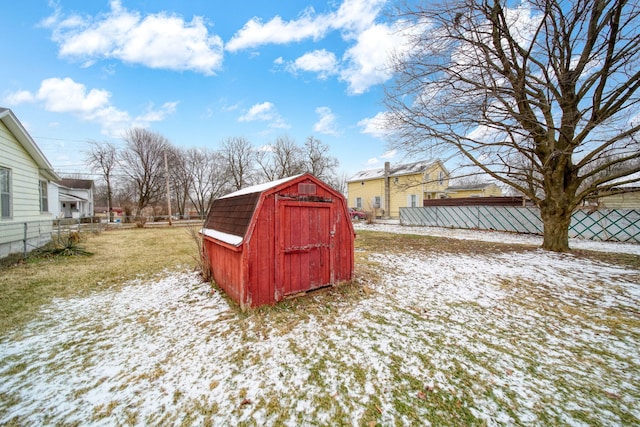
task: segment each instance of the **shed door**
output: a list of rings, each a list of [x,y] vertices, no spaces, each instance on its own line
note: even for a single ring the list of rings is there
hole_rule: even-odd
[[[332,260],[331,251],[331,204],[323,203],[287,201],[278,200],[276,231],[277,240],[276,245],[276,301],[285,296],[317,288],[331,283]]]

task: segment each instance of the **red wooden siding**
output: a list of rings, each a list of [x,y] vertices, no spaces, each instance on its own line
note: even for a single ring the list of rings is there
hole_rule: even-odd
[[[214,238],[205,237],[215,280],[223,290],[243,308],[275,303],[287,296],[352,279],[353,269],[353,241],[355,236],[344,197],[311,175],[306,174],[277,184],[273,187],[263,186],[258,196],[249,196],[245,193],[225,196],[223,202],[214,203],[212,210],[218,205],[218,211],[210,213],[207,224],[223,224],[219,227],[228,227],[229,222],[224,215],[233,215],[233,205],[244,212],[249,212],[247,206],[255,200],[255,207],[243,233],[244,241],[237,247],[218,241]]]
[[[279,201],[278,206],[279,221],[275,224],[278,229],[276,242],[278,267],[276,274],[276,281],[279,286],[276,290],[278,295],[285,296],[314,289],[325,285],[332,284],[331,275],[331,231],[330,222],[332,204],[326,203]]]
[[[237,285],[244,282],[244,272],[242,268],[243,255],[241,251],[232,249],[220,244],[213,239],[205,236],[203,240],[206,249],[206,253],[210,259],[213,277],[217,285],[221,288],[234,300],[244,305],[246,299],[242,287]]]

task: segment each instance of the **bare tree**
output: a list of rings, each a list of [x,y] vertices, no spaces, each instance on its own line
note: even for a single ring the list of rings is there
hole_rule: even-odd
[[[227,168],[225,162],[221,153],[204,149],[189,149],[186,153],[186,163],[189,170],[189,174],[192,185],[189,198],[201,217],[205,216],[209,209],[213,200],[225,194],[230,190],[228,182]]]
[[[327,181],[333,180],[336,175],[336,170],[339,165],[338,159],[330,155],[330,150],[328,145],[310,135],[305,142],[304,149],[305,167],[306,171],[312,174],[318,178]]]
[[[231,137],[224,140],[222,144],[222,149],[221,153],[227,166],[228,174],[232,184],[232,190],[239,190],[251,184],[255,172],[254,163],[254,150],[250,142],[243,137]]]
[[[346,171],[342,171],[328,178],[325,182],[330,185],[330,186],[344,195],[347,195],[348,183],[349,176]]]
[[[260,168],[261,174],[265,177],[267,181],[271,181],[299,174],[303,172],[305,167],[304,162],[302,157],[303,153],[300,147],[296,145],[295,141],[287,136],[283,136],[276,139],[275,143],[268,146],[263,149],[256,152],[256,162]]]
[[[108,142],[102,142],[90,141],[91,147],[86,156],[86,160],[93,172],[98,172],[106,182],[106,196],[108,212],[108,222],[113,221],[113,199],[112,180],[114,172],[117,167],[118,161],[117,149],[114,145]]]
[[[184,218],[187,202],[192,186],[190,167],[187,157],[188,151],[173,146],[168,155],[168,161],[170,181],[170,187],[172,191],[176,209],[174,212]]]
[[[164,153],[170,151],[171,145],[165,137],[157,133],[141,128],[134,128],[127,131],[123,137],[127,146],[121,151],[120,156],[123,172],[135,188],[136,208],[139,216],[145,207],[161,198],[164,192],[165,177],[164,160]]]
[[[398,14],[407,42],[392,60],[396,80],[387,87],[385,98],[389,127],[395,131],[393,146],[411,153],[451,155],[458,152],[474,167],[523,193],[539,206],[544,226],[543,248],[554,251],[568,251],[568,231],[573,210],[587,197],[600,189],[637,181],[638,163],[633,161],[640,157],[638,134],[640,127],[637,90],[640,86],[639,24],[640,4],[624,0],[582,0],[571,2],[556,0],[526,0],[514,6],[503,0],[454,0],[438,5],[432,3],[404,4]]]

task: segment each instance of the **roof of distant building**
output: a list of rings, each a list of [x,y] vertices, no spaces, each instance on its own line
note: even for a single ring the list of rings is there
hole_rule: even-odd
[[[497,184],[493,183],[486,182],[484,183],[465,184],[457,185],[453,185],[448,187],[447,190],[450,191],[474,190],[482,189],[486,188],[490,186],[494,186]]]
[[[411,175],[425,172],[436,163],[442,163],[438,160],[423,160],[411,163],[402,164],[395,166],[390,166],[389,172],[389,176],[394,177],[396,176]],[[383,178],[385,175],[385,168],[380,168],[360,171],[349,178],[348,182],[359,181]],[[443,169],[444,165],[442,165]]]
[[[93,185],[93,180],[78,179],[74,179],[64,178],[57,183],[60,185],[66,187],[70,189],[91,189]]]

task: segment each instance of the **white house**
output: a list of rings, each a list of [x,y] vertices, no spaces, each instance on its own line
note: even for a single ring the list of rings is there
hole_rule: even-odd
[[[57,183],[58,187],[58,217],[63,218],[77,218],[92,217],[94,214],[94,200],[93,196],[94,188],[94,181],[83,179],[70,179],[66,178],[61,180]]]
[[[53,216],[49,211],[50,198],[48,190],[51,182],[61,180],[30,135],[10,109],[0,108],[0,259],[15,252],[27,252],[48,242],[51,238]]]

